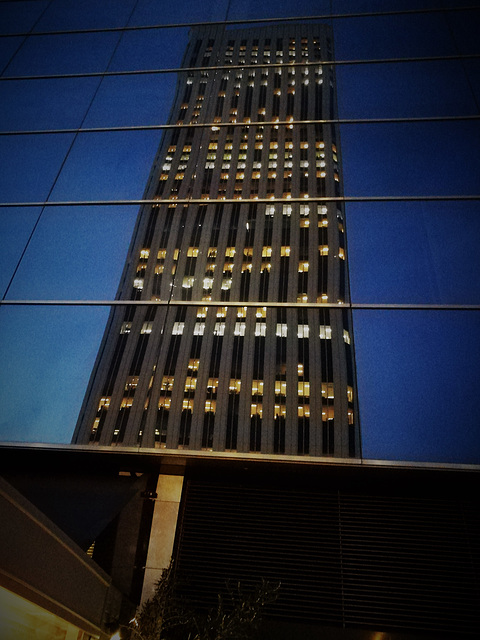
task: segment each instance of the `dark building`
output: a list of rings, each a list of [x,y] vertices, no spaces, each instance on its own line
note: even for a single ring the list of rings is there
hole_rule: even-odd
[[[318,23],[244,29],[193,28],[184,58],[168,128],[158,151],[144,197],[159,203],[141,208],[117,299],[147,304],[116,307],[112,312],[77,425],[73,443],[273,454],[350,457],[360,456],[360,439],[355,387],[351,316],[341,305],[349,300],[343,204],[324,199],[341,196],[341,161],[337,126],[317,122],[337,117],[334,67],[321,63],[333,57],[331,29]]]

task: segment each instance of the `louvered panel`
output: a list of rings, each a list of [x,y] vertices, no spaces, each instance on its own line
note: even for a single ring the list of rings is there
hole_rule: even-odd
[[[352,494],[275,486],[226,485],[195,480],[189,482],[185,493],[177,543],[177,570],[188,579],[184,592],[200,606],[214,606],[217,593],[225,592],[226,583],[239,581],[246,588],[262,579],[282,583],[278,599],[268,612],[272,617],[356,628],[383,629],[464,635],[476,635],[480,620],[478,587],[480,522],[476,506],[456,500]]]

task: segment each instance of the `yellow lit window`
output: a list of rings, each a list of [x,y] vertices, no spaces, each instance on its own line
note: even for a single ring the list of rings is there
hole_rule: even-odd
[[[328,407],[323,407],[322,410],[322,421],[333,420],[334,418],[334,409],[333,405]]]
[[[234,257],[235,255],[235,247],[226,247],[225,252],[225,256],[228,257]]]
[[[231,392],[240,393],[241,389],[241,380],[239,379],[230,379],[229,386],[229,391]]]
[[[185,391],[190,390],[194,390],[196,389],[197,379],[196,377],[188,376],[187,377],[185,383],[185,388],[184,386]]]
[[[131,407],[133,403],[133,398],[131,397],[125,397],[127,398],[123,398],[120,407],[120,409],[123,409]]]
[[[161,387],[161,391],[167,391],[172,390],[174,382],[174,376],[163,376],[162,378]]]
[[[298,272],[308,272],[309,268],[309,262],[305,261],[300,261],[299,264],[298,268]]]
[[[205,405],[205,412],[211,412],[215,413],[216,409],[216,400],[206,400]]]
[[[353,425],[354,423],[354,414],[353,410],[349,409],[348,408],[347,413],[348,424]]]
[[[189,247],[187,250],[187,256],[190,257],[197,257],[199,253],[199,251],[198,247]]]
[[[308,405],[301,405],[297,407],[297,413],[298,417],[309,417],[310,415],[310,406]]]
[[[322,383],[322,397],[330,399],[334,399],[334,387],[333,383]]]
[[[303,363],[298,363],[297,368],[298,377],[299,376],[303,376],[304,374],[304,367]]]
[[[262,380],[252,380],[252,395],[263,395],[264,387],[264,381]]]
[[[347,386],[347,398],[348,402],[353,402],[353,389],[351,386]]]
[[[98,408],[98,410],[103,409],[101,408],[108,409],[109,407],[111,398],[109,397],[102,397],[100,400]]]
[[[275,395],[286,395],[286,381],[282,381],[276,380],[275,383]]]
[[[274,408],[274,417],[285,417],[286,415],[286,406],[282,404],[280,405],[275,405]]]
[[[281,251],[280,253],[282,257],[285,257],[290,256],[290,246],[281,246]]]
[[[164,408],[165,410],[169,410],[171,406],[171,398],[169,397],[160,397],[158,403],[158,407],[160,408]]]
[[[329,251],[329,249],[328,245],[323,245],[319,246],[319,251],[320,255],[328,255]]]
[[[272,247],[270,246],[264,246],[262,249],[262,257],[271,257],[272,255]]]
[[[190,359],[188,363],[188,370],[191,371],[198,371],[200,360],[198,359]],[[173,382],[173,377],[172,380]]]
[[[219,318],[225,318],[227,313],[227,307],[219,307],[217,308],[216,317]]]
[[[339,248],[338,257],[343,260],[345,259],[345,255],[344,250],[343,248]]]
[[[261,403],[252,403],[251,406],[251,417],[255,416],[256,415],[262,418],[263,412],[263,408]]]
[[[237,317],[240,318],[246,318],[247,312],[247,307],[239,307],[237,310]]]
[[[182,403],[182,409],[184,410],[188,410],[193,411],[194,404],[194,400],[192,399],[184,399]]]
[[[298,384],[298,394],[299,396],[308,397],[310,396],[310,384],[309,382],[305,382],[299,381]]]

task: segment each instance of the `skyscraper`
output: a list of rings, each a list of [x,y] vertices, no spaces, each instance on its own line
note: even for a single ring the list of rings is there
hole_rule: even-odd
[[[334,67],[322,63],[333,58],[331,30],[322,24],[286,25],[241,29],[210,26],[193,28],[184,57],[171,114],[145,190],[145,199],[159,201],[141,207],[117,297],[129,303],[112,310],[73,438],[73,443],[272,454],[354,457],[361,455],[350,313],[341,307],[349,297],[343,205],[339,203],[342,178],[338,128],[332,121],[337,115]]]

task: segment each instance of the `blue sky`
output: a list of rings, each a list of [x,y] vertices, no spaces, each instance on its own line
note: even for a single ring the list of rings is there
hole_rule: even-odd
[[[476,399],[478,395],[480,348],[478,312],[450,311],[363,310],[354,312],[358,382],[365,457],[374,458],[463,462],[480,462],[480,441]],[[479,202],[419,202],[346,204],[353,302],[480,304]],[[69,442],[109,311],[102,307],[0,307],[0,441]],[[48,135],[0,136],[0,199],[5,202],[32,202],[46,199],[54,183],[51,200],[141,198],[161,135],[160,131]],[[478,121],[341,125],[345,195],[349,196],[478,194],[480,135]],[[45,208],[6,299],[108,300],[114,298],[138,207]],[[85,117],[84,126],[160,124],[167,120],[175,86],[174,74],[154,74],[145,76],[38,80],[0,82],[0,127],[4,131],[78,127]],[[476,60],[401,64],[338,66],[337,75],[340,118],[477,115],[480,98],[480,62]],[[479,11],[454,14],[426,14],[344,19],[333,22],[338,60],[478,53]],[[105,70],[120,37],[118,33],[29,37],[3,73],[8,76]],[[121,38],[108,69],[113,70],[168,68],[180,66],[189,28],[128,32]],[[131,0],[105,2],[54,0],[34,29],[39,30],[123,26],[135,3]],[[31,207],[1,208],[0,287],[5,291],[40,210]],[[164,2],[139,0],[130,23],[138,25],[224,19],[227,3]],[[328,13],[330,2],[259,3],[231,2],[229,20]],[[48,5],[47,1],[1,3],[0,18],[3,33],[28,31]],[[423,7],[434,2],[334,2],[333,13]],[[6,64],[22,39],[0,37],[0,64]]]

